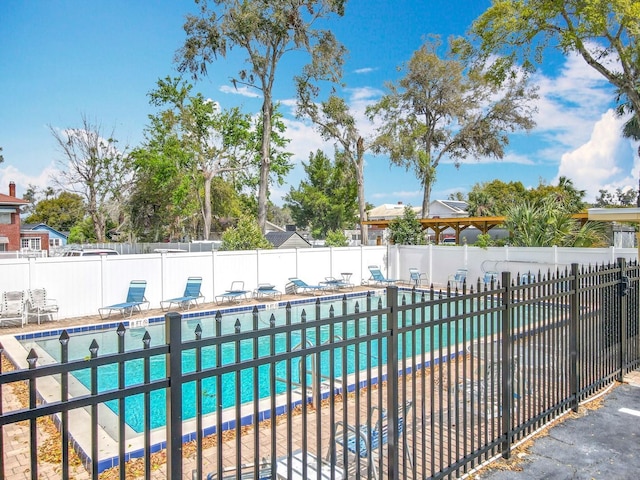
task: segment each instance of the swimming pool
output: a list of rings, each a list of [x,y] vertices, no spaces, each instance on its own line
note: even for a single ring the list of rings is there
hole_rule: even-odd
[[[254,387],[257,382],[257,394],[261,400],[272,395],[270,377],[286,378],[288,368],[291,372],[290,383],[301,383],[299,358],[289,365],[285,362],[259,366],[255,372],[248,368],[237,376],[233,374],[223,375],[219,395],[216,377],[202,380],[201,411],[204,415],[235,406],[238,383],[240,388],[240,404],[254,401]],[[333,362],[329,362],[329,352],[323,352],[320,359],[320,375],[340,380],[345,375],[386,364],[386,340],[371,341],[367,349],[359,349],[353,344],[344,349],[336,349],[331,353]],[[400,358],[418,354],[431,348],[437,349],[452,342],[475,337],[485,332],[452,325],[431,336],[430,329],[415,332],[414,337],[406,336],[399,346]],[[268,355],[275,344],[275,352],[285,352],[288,344],[294,349],[303,341],[300,330],[287,334],[268,335],[272,314],[277,326],[284,325],[286,319],[283,304],[278,308],[258,311],[258,327],[265,330],[265,335],[257,338],[258,357]],[[354,321],[337,324],[332,328],[325,324],[317,328],[314,324],[305,330],[305,342],[311,345],[324,344],[332,334],[338,338],[355,338],[376,332],[380,324],[384,330],[386,320],[383,316],[379,322]],[[70,333],[69,360],[89,357],[89,345],[95,340],[99,347],[99,356],[118,352],[118,336],[113,328],[108,330]],[[242,361],[255,358],[253,338],[244,341],[222,344],[219,348],[205,347],[200,349],[203,369],[237,362],[238,354]],[[125,345],[127,349],[141,349],[143,333],[148,332],[151,338],[151,346],[165,344],[164,318],[150,319],[149,325],[137,328],[128,328],[125,333]],[[194,339],[197,324],[202,328],[202,338],[214,337],[216,322],[213,316],[194,316],[184,315],[182,325],[182,337],[186,340]],[[125,398],[124,421],[137,433],[144,431],[144,400],[141,394]],[[222,312],[221,332],[223,336],[234,332],[237,321],[242,331],[253,329],[253,315],[250,309],[228,313]],[[151,410],[149,414],[152,428],[164,427],[166,420],[166,402],[164,389],[151,392]],[[21,341],[27,349],[36,346],[45,351],[55,362],[60,360],[60,342],[56,336]],[[111,364],[98,368],[98,391],[102,392],[118,388],[118,364]],[[192,382],[183,384],[183,419],[187,420],[196,417],[196,385]],[[125,363],[125,386],[138,385],[144,382],[143,360],[132,360]],[[314,317],[316,306],[312,300],[291,306],[291,323],[299,323],[304,311],[309,318]],[[151,358],[151,381],[165,378],[166,372],[164,354]],[[182,371],[186,373],[196,371],[196,350],[188,350],[182,354]],[[320,304],[320,318],[327,318],[332,307],[336,313],[342,311],[342,299],[336,298]],[[363,312],[362,317],[375,316],[376,308],[386,306],[385,293],[377,292],[371,298],[373,312]],[[347,300],[347,311],[363,310],[364,295],[351,295]],[[91,388],[91,371],[87,369],[73,373],[75,377],[87,390]],[[282,394],[292,386],[277,381],[275,395]],[[106,404],[117,415],[119,409],[117,400]]]

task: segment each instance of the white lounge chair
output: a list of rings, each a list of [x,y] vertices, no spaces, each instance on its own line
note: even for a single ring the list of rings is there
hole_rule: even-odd
[[[54,316],[57,316],[59,308],[56,300],[47,297],[46,290],[47,289],[42,288],[38,289],[32,289],[28,291],[27,306],[27,316],[36,315],[38,324],[41,324],[41,317],[49,318],[54,321]]]
[[[0,305],[0,326],[2,323],[13,324],[19,323],[23,327],[26,322],[26,315],[24,297],[24,291],[9,291],[2,294],[2,302]]]

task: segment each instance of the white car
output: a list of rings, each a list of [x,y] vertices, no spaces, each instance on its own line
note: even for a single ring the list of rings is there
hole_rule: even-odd
[[[91,256],[108,255],[116,255],[120,254],[115,250],[111,249],[75,249],[73,250],[69,250],[64,252],[62,256],[65,257]]]

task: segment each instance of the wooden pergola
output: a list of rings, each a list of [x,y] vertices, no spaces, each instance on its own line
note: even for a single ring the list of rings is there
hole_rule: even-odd
[[[419,219],[422,226],[423,230],[430,230],[434,232],[435,244],[439,243],[441,234],[448,229],[452,229],[455,233],[455,238],[456,244],[460,244],[460,233],[470,227],[475,227],[483,234],[487,234],[491,229],[504,223],[505,216],[496,216],[492,217],[486,216],[481,217],[463,217],[435,218]],[[369,220],[362,223],[379,229],[386,229],[392,220]],[[588,215],[585,211],[584,213],[574,214],[573,217],[579,220],[584,224],[588,219]]]

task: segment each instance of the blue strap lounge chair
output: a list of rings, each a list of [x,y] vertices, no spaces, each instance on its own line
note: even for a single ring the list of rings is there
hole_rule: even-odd
[[[172,304],[177,304],[180,308],[188,310],[192,305],[197,306],[199,301],[204,301],[204,297],[201,292],[202,277],[188,277],[183,296],[162,301],[161,302],[161,307],[163,311],[169,310]]]
[[[310,285],[298,278],[294,277],[288,279],[295,287],[295,292],[299,294],[317,294],[319,295],[329,289],[327,285]]]
[[[248,295],[250,292],[244,289],[244,281],[233,281],[230,288],[223,293],[215,297],[215,300],[218,305],[222,304],[226,302],[231,303],[238,303],[242,300],[247,300],[249,299]]]
[[[253,292],[253,297],[257,299],[266,298],[271,298],[275,300],[280,300],[283,293],[276,289],[274,285],[265,283],[260,283],[257,288]]]
[[[385,277],[382,273],[381,269],[376,265],[371,265],[368,267],[371,274],[371,277],[369,281],[375,284],[380,285],[392,285],[394,284],[399,280],[395,279],[389,279]]]
[[[456,271],[455,274],[450,276],[448,281],[450,285],[454,288],[458,289],[462,289],[466,281],[467,274],[468,270],[465,268],[461,268]]]
[[[324,281],[320,282],[320,284],[326,286],[328,290],[333,290],[337,291],[343,289],[348,289],[353,291],[354,287],[352,283],[348,282],[343,279],[339,279],[334,277],[328,276],[330,277],[325,277]]]
[[[530,272],[520,275],[519,282],[520,285],[529,285],[533,283],[537,282],[536,275]]]
[[[409,268],[410,278],[409,283],[417,287],[428,284],[428,278],[426,274],[421,272],[416,268]]]
[[[146,286],[147,282],[143,280],[132,280],[130,284],[126,300],[125,302],[99,308],[99,313],[102,319],[108,318],[113,311],[119,311],[123,316],[127,315],[132,316],[135,311],[142,312],[142,307],[146,305],[147,310],[149,307],[149,303],[145,297]]]
[[[361,424],[358,431],[355,425],[347,424],[342,421],[335,422],[335,439],[334,446],[339,445],[346,449],[349,453],[361,459],[370,460],[369,467],[371,478],[379,479],[379,473],[377,467],[377,462],[374,455],[382,453],[382,447],[388,443],[388,424],[386,411],[373,406],[368,424]],[[412,400],[398,406],[398,416],[397,431],[398,437],[402,439],[406,437],[407,424],[413,404]],[[413,467],[413,461],[410,450],[405,443],[403,450],[409,465]]]
[[[483,277],[483,281],[485,288],[489,288],[488,287],[497,285],[499,280],[499,273],[495,271],[488,271],[486,272],[485,272]]]

